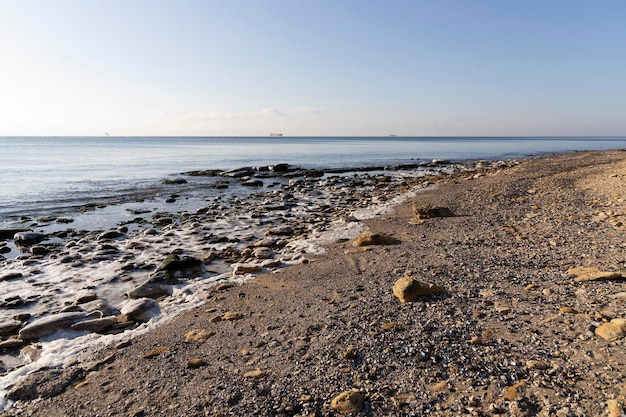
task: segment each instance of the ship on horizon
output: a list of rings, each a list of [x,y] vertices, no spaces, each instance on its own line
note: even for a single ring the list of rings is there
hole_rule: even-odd
[[[272,137],[281,137],[284,135],[281,133],[270,133],[269,136]]]

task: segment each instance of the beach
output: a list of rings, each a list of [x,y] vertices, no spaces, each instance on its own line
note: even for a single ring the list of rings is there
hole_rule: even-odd
[[[386,201],[403,194],[406,200],[387,213],[365,219],[346,218],[360,203],[358,191],[341,196],[344,220],[374,235],[374,241],[355,245],[356,238],[340,236],[324,243],[324,252],[295,256],[281,268],[254,271],[254,278],[208,282],[196,306],[130,339],[111,339],[61,367],[42,369],[27,376],[10,388],[7,415],[41,416],[176,415],[184,416],[275,415],[328,416],[346,414],[374,416],[465,415],[566,416],[621,416],[626,405],[625,308],[626,298],[624,224],[626,168],[623,151],[601,151],[546,156],[403,184],[384,194]],[[425,289],[425,293],[402,301],[399,288],[406,283]],[[286,236],[274,224],[274,242]],[[386,183],[378,178],[372,188],[385,190]],[[180,279],[198,263],[181,267]],[[251,251],[273,247],[250,243]],[[192,239],[193,235],[173,232],[178,238]],[[155,257],[145,264],[159,265]],[[320,213],[330,207],[316,206]]]

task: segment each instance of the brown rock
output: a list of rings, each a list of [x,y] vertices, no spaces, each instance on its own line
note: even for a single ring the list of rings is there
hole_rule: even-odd
[[[606,323],[595,329],[595,333],[599,336],[609,341],[614,341],[626,337],[626,319],[614,319],[607,323]]]
[[[512,386],[508,387],[503,396],[506,400],[512,401],[516,400],[519,395],[518,389],[524,385],[524,381],[520,381]]]
[[[345,391],[333,398],[331,402],[331,407],[337,412],[342,414],[359,413],[363,408],[364,398],[362,394],[358,392],[354,391]]]
[[[432,284],[422,283],[413,279],[410,276],[406,275],[405,276],[396,281],[393,286],[393,294],[402,302],[408,302],[415,301],[418,297],[441,292],[444,290],[443,287]]]
[[[369,231],[365,231],[359,235],[353,244],[354,246],[358,247],[374,245],[392,245],[396,243],[396,240],[393,238],[384,234],[374,234]]]
[[[202,329],[195,329],[190,331],[185,334],[185,341],[194,341],[203,342],[207,340],[209,338],[215,335],[215,332]]]
[[[200,358],[195,358],[188,360],[186,363],[186,367],[189,368],[198,368],[205,365],[206,364],[204,360]]]
[[[266,375],[266,372],[258,369],[257,370],[249,371],[244,374],[244,376],[245,378],[256,379],[260,378]]]
[[[608,279],[613,279],[622,278],[623,276],[621,272],[601,271],[594,267],[584,268],[586,267],[579,267],[577,268],[571,268],[566,272],[570,275],[575,275],[574,281],[577,282],[592,281]]]
[[[171,348],[168,346],[157,346],[153,351],[143,354],[142,357],[144,359],[150,359],[170,350]]]
[[[608,416],[611,417],[620,417],[624,415],[625,410],[620,403],[616,400],[608,400],[607,403],[607,408]]]
[[[244,317],[243,314],[242,314],[238,312],[226,312],[221,316],[221,320],[224,321],[233,321],[242,319]]]
[[[429,204],[425,204],[421,205],[417,204],[413,204],[413,212],[417,218],[422,219],[430,218],[447,217],[453,217],[454,213],[448,208],[444,207],[436,207]]]

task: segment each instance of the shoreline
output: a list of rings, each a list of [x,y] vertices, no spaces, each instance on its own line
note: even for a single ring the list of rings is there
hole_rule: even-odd
[[[580,285],[567,283],[569,266],[594,266],[607,271],[617,267],[604,253],[623,253],[615,226],[598,221],[591,223],[589,192],[563,186],[583,171],[601,171],[603,164],[618,164],[624,157],[618,150],[538,157],[492,175],[470,175],[442,182],[437,190],[423,190],[411,200],[450,207],[456,217],[416,220],[409,203],[403,203],[392,213],[364,221],[372,232],[389,234],[399,242],[395,245],[358,248],[342,239],[328,244],[326,254],[306,258],[306,262],[256,277],[244,285],[211,291],[206,304],[111,350],[89,371],[76,366],[43,377],[36,385],[42,389],[56,380],[69,379],[64,392],[49,399],[15,403],[14,409],[31,416],[45,409],[48,416],[113,412],[151,415],[172,410],[177,415],[241,415],[259,412],[263,415],[333,415],[331,399],[340,392],[355,389],[366,399],[360,406],[364,415],[451,415],[468,409],[488,415],[515,410],[522,415],[541,415],[542,410],[580,412],[563,398],[575,398],[590,416],[607,410],[594,399],[601,394],[605,401],[623,401],[619,390],[610,391],[608,379],[625,378],[614,367],[625,363],[614,352],[623,348],[623,338],[603,346],[589,329],[603,322],[593,314],[600,312],[606,319],[619,318],[617,313],[593,311],[593,304],[579,294]],[[409,271],[417,278],[445,287],[445,292],[414,303],[400,303],[391,296],[391,284]],[[590,368],[583,355],[573,358],[575,349],[597,352],[608,359],[613,370],[604,371],[603,388],[586,392],[574,364]],[[532,320],[536,317],[549,318],[566,306],[580,313],[563,313],[540,326]],[[215,333],[202,341],[184,338],[193,329]],[[614,286],[623,292],[623,278],[598,283]],[[624,301],[608,297],[606,303],[614,309]],[[546,361],[546,368],[527,366],[530,361]],[[222,318],[231,311],[242,316],[232,321]],[[521,382],[509,397],[503,399],[503,392]],[[593,251],[575,237],[595,242]],[[126,371],[130,378],[121,381],[118,373]],[[591,301],[598,291],[584,295]],[[197,367],[188,364],[198,358]]]

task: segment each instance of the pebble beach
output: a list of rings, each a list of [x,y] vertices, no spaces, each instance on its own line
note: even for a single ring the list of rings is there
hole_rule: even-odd
[[[526,160],[448,166],[428,175],[394,177],[384,173],[326,177],[322,186],[312,173],[277,182],[277,189],[245,201],[218,201],[187,214],[162,213],[105,231],[82,233],[60,230],[48,244],[34,232],[14,230],[14,244],[28,245],[28,253],[3,261],[0,278],[6,287],[31,279],[33,292],[4,297],[1,344],[5,376],[5,415],[45,416],[230,416],[329,416],[333,415],[394,416],[504,415],[523,416],[622,416],[626,405],[626,299],[624,223],[626,171],[623,151],[594,151],[545,156]],[[41,292],[58,290],[63,281],[41,284],[36,275],[53,270],[65,279],[86,282],[82,291],[42,300]],[[68,342],[79,338],[86,342],[78,346]],[[239,217],[240,223],[222,221]]]

